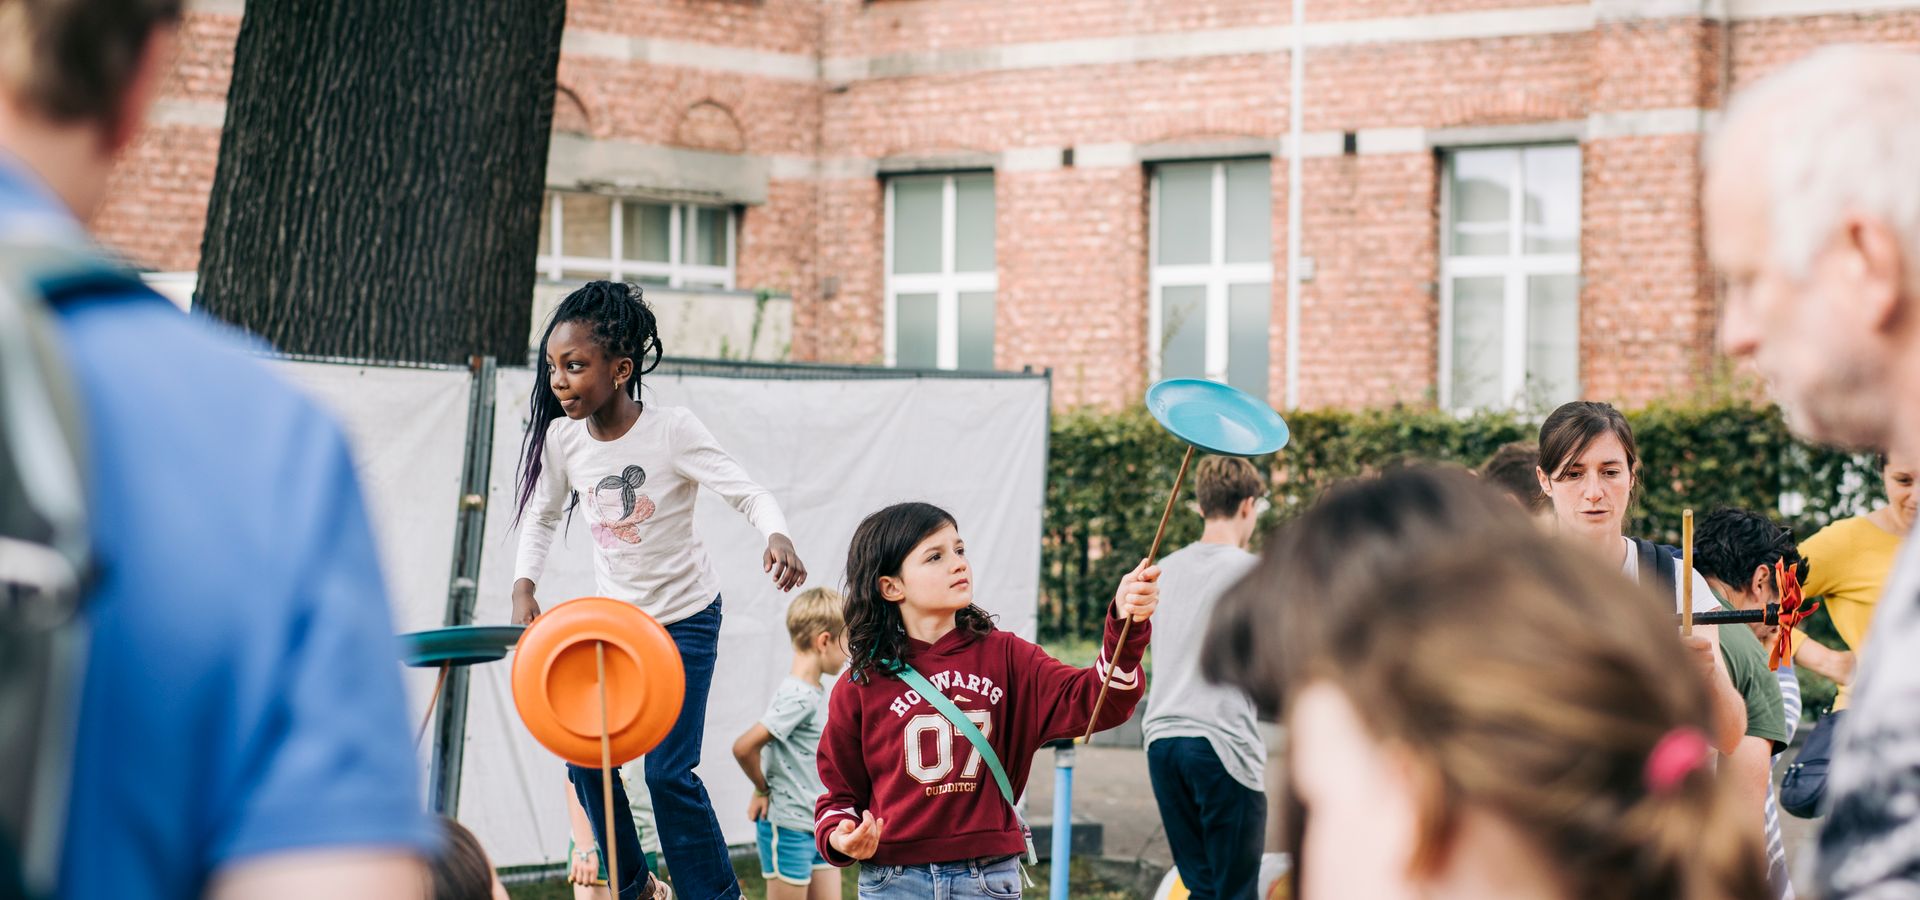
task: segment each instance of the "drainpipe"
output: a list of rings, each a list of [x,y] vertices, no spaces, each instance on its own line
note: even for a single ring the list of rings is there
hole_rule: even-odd
[[[1285,408],[1290,411],[1298,407],[1300,401],[1299,366],[1301,317],[1300,278],[1302,203],[1303,82],[1304,76],[1304,0],[1293,0],[1292,45],[1290,55],[1290,151],[1288,155],[1288,215]]]

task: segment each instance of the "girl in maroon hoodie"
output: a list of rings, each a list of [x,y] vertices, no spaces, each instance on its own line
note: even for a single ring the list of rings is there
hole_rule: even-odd
[[[902,503],[865,518],[852,538],[847,565],[846,627],[851,673],[832,691],[818,765],[826,792],[816,805],[816,843],[827,860],[841,867],[861,860],[859,895],[865,900],[901,898],[1016,898],[1021,892],[1020,856],[1026,849],[1025,827],[968,739],[898,675],[902,661],[930,681],[984,734],[1007,773],[1016,797],[1025,787],[1033,756],[1044,743],[1084,732],[1104,678],[1112,667],[1112,686],[1095,727],[1108,729],[1125,721],[1139,701],[1144,681],[1137,665],[1151,634],[1146,621],[1158,600],[1158,567],[1137,568],[1122,580],[1106,617],[1104,646],[1094,667],[1079,670],[1056,660],[1034,644],[994,627],[988,614],[973,602],[973,577],[953,516],[927,503]],[[1117,640],[1124,615],[1136,619],[1123,648]]]

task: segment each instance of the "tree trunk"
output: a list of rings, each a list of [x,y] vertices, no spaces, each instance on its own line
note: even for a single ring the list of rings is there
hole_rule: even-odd
[[[248,3],[238,36],[227,113],[204,237],[196,302],[212,314],[255,332],[286,352],[395,361],[462,362],[475,353],[518,364],[527,354],[539,221],[565,0],[278,0]]]

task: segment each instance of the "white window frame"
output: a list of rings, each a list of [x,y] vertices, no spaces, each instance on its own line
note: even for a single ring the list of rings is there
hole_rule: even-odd
[[[1206,288],[1205,378],[1223,383],[1227,381],[1229,356],[1229,285],[1261,283],[1267,285],[1270,303],[1274,270],[1270,250],[1268,263],[1226,263],[1226,164],[1237,160],[1212,160],[1210,221],[1211,238],[1208,264],[1160,264],[1158,250],[1158,237],[1161,206],[1159,172],[1150,172],[1149,259],[1153,262],[1150,268],[1148,318],[1149,382],[1162,380],[1162,294],[1165,287],[1202,286]]]
[[[885,285],[884,358],[887,367],[897,366],[897,305],[900,294],[936,294],[936,368],[944,370],[957,370],[959,351],[959,297],[961,293],[994,292],[996,311],[999,303],[996,252],[996,270],[983,272],[955,272],[957,191],[955,177],[982,174],[975,172],[958,172],[939,175],[905,175],[886,178],[884,204],[884,249]],[[935,273],[899,274],[894,273],[894,246],[895,186],[902,180],[933,179],[942,178],[941,272]],[[996,202],[995,240],[998,235]],[[989,172],[993,180],[997,191],[997,176]]]
[[[612,281],[634,280],[642,277],[665,278],[668,287],[681,288],[693,282],[703,286],[717,284],[728,290],[735,289],[737,217],[735,208],[681,203],[666,204],[583,192],[550,189],[548,217],[549,254],[537,257],[538,271],[553,282],[563,280],[565,270],[607,271]],[[565,254],[563,243],[562,198],[565,193],[607,197],[610,201],[610,233],[611,258],[570,256]],[[669,210],[669,262],[623,259],[623,208],[626,203],[667,206]],[[724,230],[727,243],[724,266],[696,265],[679,261],[695,255],[698,233],[684,234],[683,223],[687,210],[693,208],[725,213]]]
[[[1577,144],[1543,144],[1448,148],[1442,153],[1440,228],[1440,325],[1437,384],[1442,408],[1465,414],[1474,410],[1454,403],[1452,382],[1454,329],[1454,282],[1456,278],[1497,276],[1503,278],[1501,395],[1507,399],[1494,409],[1517,409],[1526,402],[1527,324],[1528,277],[1539,275],[1581,275],[1581,254],[1526,254],[1525,249],[1525,176],[1524,153],[1527,149],[1572,146],[1580,153],[1580,169],[1584,171],[1584,149]],[[1508,254],[1503,256],[1454,256],[1451,247],[1453,240],[1451,183],[1454,156],[1459,153],[1486,150],[1514,151],[1509,175]],[[1584,229],[1584,196],[1582,179],[1574,179],[1575,202]],[[1579,341],[1576,340],[1576,372]],[[1576,395],[1580,391],[1576,374]]]

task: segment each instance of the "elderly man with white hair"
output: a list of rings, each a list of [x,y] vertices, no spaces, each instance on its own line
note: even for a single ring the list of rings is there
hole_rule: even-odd
[[[1754,360],[1797,431],[1811,439],[1853,447],[1920,453],[1920,54],[1842,46],[1820,51],[1739,93],[1707,151],[1706,215],[1709,256],[1727,281],[1720,340],[1726,353]],[[1889,581],[1858,671],[1849,720],[1840,729],[1829,781],[1829,818],[1820,836],[1819,885],[1827,898],[1920,898],[1920,541],[1908,539]]]

